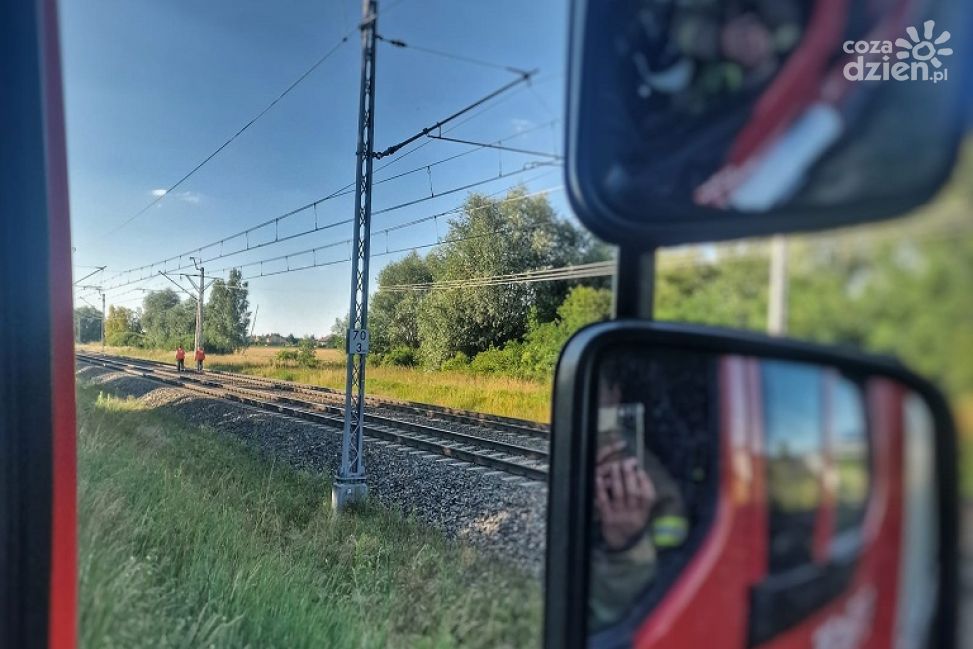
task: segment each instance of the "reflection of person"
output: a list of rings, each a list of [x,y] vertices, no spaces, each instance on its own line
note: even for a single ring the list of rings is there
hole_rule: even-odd
[[[763,118],[754,116],[755,106],[805,36],[810,13],[809,5],[793,0],[630,0],[618,3],[627,9],[616,13],[626,24],[614,26],[621,36],[610,45],[619,57],[617,81],[623,91],[606,100],[612,108],[624,104],[617,114],[627,116],[611,132],[613,154],[604,177],[607,193],[623,204],[640,205],[648,199],[713,206],[712,191],[697,196],[698,188],[729,162],[738,148],[737,135],[749,124]]]
[[[626,450],[627,442],[616,440],[602,445],[598,453],[594,483],[596,539],[592,550],[589,601],[590,625],[593,631],[619,620],[652,582],[657,571],[658,552],[677,547],[685,540],[688,529],[683,500],[678,487],[668,472],[653,454],[645,451],[643,465]]]

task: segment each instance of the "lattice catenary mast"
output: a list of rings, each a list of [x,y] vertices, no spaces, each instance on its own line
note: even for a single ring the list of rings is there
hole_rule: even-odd
[[[345,415],[339,471],[332,490],[332,505],[339,510],[364,499],[367,493],[363,452],[363,437],[366,355],[368,351],[367,309],[368,295],[372,178],[374,154],[375,63],[376,55],[377,0],[364,0],[361,28],[362,60],[355,197],[355,217],[353,223],[353,239],[349,320],[346,339],[347,351],[347,369],[345,399]]]

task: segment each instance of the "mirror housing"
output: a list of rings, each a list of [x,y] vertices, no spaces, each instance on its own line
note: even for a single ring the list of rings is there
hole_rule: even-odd
[[[692,625],[672,612],[700,604],[694,596],[715,567],[725,565],[725,555],[716,560],[714,547],[729,543],[723,523],[740,500],[730,477],[748,466],[757,474],[765,459],[750,457],[728,442],[731,428],[742,429],[731,402],[748,399],[752,415],[754,396],[723,370],[728,366],[743,363],[820,368],[829,375],[854,377],[863,388],[870,437],[874,426],[888,427],[897,416],[906,422],[906,397],[916,396],[929,414],[929,437],[911,436],[919,441],[905,448],[909,435],[901,433],[902,447],[890,454],[900,458],[900,465],[868,456],[872,479],[868,500],[881,493],[887,508],[882,530],[898,529],[903,537],[912,530],[902,509],[908,508],[905,472],[910,470],[908,457],[928,456],[936,487],[927,494],[935,501],[935,551],[924,551],[906,567],[906,550],[899,553],[900,535],[876,537],[867,548],[872,574],[914,570],[935,563],[935,609],[930,619],[911,623],[913,628],[931,628],[929,643],[907,643],[900,646],[956,647],[958,584],[958,499],[955,432],[948,406],[939,391],[895,361],[799,342],[713,328],[619,320],[589,326],[574,336],[564,348],[556,371],[552,425],[545,602],[545,646],[551,648],[637,646],[697,646],[685,638],[712,634],[712,647],[759,647],[788,633],[806,634],[821,646],[836,646],[826,638],[857,627],[873,634],[870,640],[853,646],[884,647],[901,628],[903,611],[910,609],[878,581],[869,589],[857,572],[855,594],[850,593],[849,578],[856,564],[840,546],[830,550],[835,558],[824,563],[817,574],[784,574],[782,578],[757,578],[753,575],[771,572],[772,561],[749,546],[760,547],[752,532],[735,552],[751,579],[725,589],[726,602],[744,603],[747,619],[734,619],[729,607],[715,609],[707,602],[707,616],[693,615]],[[690,359],[705,356],[731,360],[720,364],[719,381],[737,391],[732,397],[722,390],[710,391],[710,410],[719,431],[715,437],[720,466],[711,476],[719,484],[720,498],[689,548],[693,555],[667,576],[641,613],[592,635],[589,626],[593,552],[597,549],[595,472],[604,417],[603,365],[613,353],[629,364],[664,357],[689,367],[704,367]],[[858,621],[861,616],[873,614],[879,605],[886,613],[892,606],[891,625]],[[901,393],[901,401],[881,401],[882,389],[869,387],[874,383]],[[724,615],[723,626],[740,632],[721,634],[713,616]],[[902,404],[900,415],[890,415],[889,403]],[[814,581],[816,596],[802,585]],[[646,412],[655,409],[646,395]],[[631,401],[630,391],[619,400]],[[752,428],[763,428],[762,418]]]
[[[948,177],[963,131],[966,78],[971,56],[962,49],[968,41],[971,6],[962,0],[852,2],[730,3],[723,0],[689,3],[650,0],[572,0],[565,171],[572,207],[585,226],[609,243],[642,248],[836,227],[892,217],[926,201]]]

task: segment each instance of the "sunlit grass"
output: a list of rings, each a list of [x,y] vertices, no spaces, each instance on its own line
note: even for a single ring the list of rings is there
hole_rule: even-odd
[[[540,614],[539,589],[535,582],[388,510],[373,505],[353,514],[336,516],[329,507],[329,480],[265,461],[241,444],[152,409],[137,400],[110,397],[82,384],[79,388],[79,556],[81,647],[430,647],[519,647],[537,645]]]
[[[107,393],[98,393],[95,403],[95,407],[103,410],[117,412],[129,412],[145,410],[146,408],[144,403],[133,397],[120,397]]]

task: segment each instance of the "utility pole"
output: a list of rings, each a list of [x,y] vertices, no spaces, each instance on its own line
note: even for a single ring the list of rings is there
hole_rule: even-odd
[[[249,338],[252,339],[254,335],[255,327],[259,310],[259,305],[256,305],[254,310],[250,333]],[[248,343],[249,345],[249,340]]]
[[[770,271],[769,276],[767,330],[770,335],[783,335],[787,334],[788,308],[788,250],[786,237],[782,235],[776,235],[771,239],[770,248]]]
[[[200,272],[198,284],[194,282],[192,277],[187,275],[190,282],[197,291],[198,295],[196,299],[196,317],[195,340],[194,349],[202,348],[204,343],[203,334],[203,310],[204,292],[206,287],[204,267],[199,266],[195,257],[190,257],[195,267]]]
[[[101,286],[84,285],[79,287],[84,290],[92,290],[97,291],[100,295],[102,304],[101,308],[102,312],[101,321],[101,344],[102,352],[104,352],[105,346],[105,332],[106,310],[106,294]],[[80,299],[90,306],[96,308],[82,296]]]
[[[203,267],[199,266],[195,257],[190,257],[199,273],[199,279],[197,284],[192,275],[184,274],[180,275],[186,277],[189,281],[196,293],[195,295],[182,286],[182,285],[163,271],[158,272],[167,279],[196,302],[196,322],[194,344],[194,348],[200,348],[204,345],[203,330],[203,304],[205,291],[215,280],[211,280],[209,284],[205,284],[205,272]]]
[[[363,0],[363,16],[361,26],[362,55],[355,199],[355,217],[353,221],[353,245],[349,323],[346,337],[347,365],[345,400],[345,414],[339,471],[332,489],[332,505],[339,511],[367,497],[367,490],[363,450],[363,431],[366,357],[368,350],[367,310],[369,269],[372,174],[374,155],[374,127],[377,0]]]

